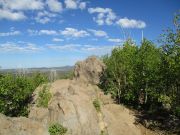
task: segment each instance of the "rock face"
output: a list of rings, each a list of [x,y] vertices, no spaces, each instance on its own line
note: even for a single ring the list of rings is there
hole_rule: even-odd
[[[99,135],[103,132],[107,135],[141,135],[140,131],[134,124],[134,116],[128,113],[127,109],[123,110],[121,106],[114,104],[110,96],[105,95],[95,84],[98,84],[101,73],[104,69],[104,64],[99,60],[95,57],[91,57],[86,60],[82,62],[78,62],[75,66],[74,73],[75,71],[75,75],[73,80],[58,80],[51,84],[50,91],[52,95],[52,98],[49,103],[48,108],[41,108],[36,106],[36,100],[38,96],[38,89],[34,92],[35,96],[31,110],[28,118],[7,118],[0,114],[0,121],[2,121],[0,124],[0,135],[47,135],[48,126],[53,123],[58,123],[62,125],[68,129],[67,135]],[[99,99],[101,106],[101,110],[99,113],[92,104],[95,99]]]
[[[78,62],[75,64],[74,73],[75,76],[74,77],[75,79],[87,82],[93,84],[98,84],[99,82],[100,74],[101,76],[103,69],[104,71],[105,66],[101,61],[94,56],[88,58],[84,61]]]
[[[49,135],[48,130],[48,128],[44,126],[40,123],[36,121],[26,118],[22,117],[17,118],[13,118],[7,117],[1,114],[0,115],[0,135]]]
[[[78,82],[68,80],[70,81],[69,82],[67,86],[63,85],[63,82],[59,81],[58,81],[51,85],[55,88],[53,91],[53,99],[50,101],[48,109],[49,111],[49,121],[50,123],[57,122],[68,128],[69,134],[74,135],[99,135],[100,131],[98,125],[98,119],[96,111],[92,103],[91,95],[93,96],[94,94],[94,97],[96,93],[91,91],[90,92],[91,88],[89,88],[89,93],[86,84],[84,87],[83,85],[79,86]],[[58,90],[57,88],[56,86],[58,86]]]

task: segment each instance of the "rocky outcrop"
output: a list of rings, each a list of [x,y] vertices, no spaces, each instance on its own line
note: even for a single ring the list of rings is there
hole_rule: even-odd
[[[102,61],[101,61],[94,56],[88,58],[84,61],[81,61],[76,63],[75,65],[74,72],[74,78],[77,80],[87,82],[93,84],[97,84],[99,83],[99,79],[105,67],[105,66]]]
[[[52,123],[58,123],[62,125],[68,129],[68,133],[66,134],[73,135],[99,135],[100,133],[98,118],[98,115],[92,103],[93,98],[97,97],[96,96],[96,92],[93,85],[82,84],[74,80],[59,80],[51,84],[51,88],[50,90],[53,96],[49,104],[47,109],[45,108],[41,108],[34,106],[31,109],[29,116],[29,118],[35,120],[40,121],[45,125],[49,125]]]
[[[23,117],[15,118],[6,117],[5,115],[0,114],[0,135],[49,135],[48,130],[48,128],[42,125],[42,123]]]
[[[44,135],[48,134],[47,131],[49,125],[53,123],[58,123],[62,125],[68,129],[67,135],[99,135],[102,133],[106,133],[106,135],[141,135],[140,131],[134,124],[134,116],[127,111],[127,109],[123,110],[120,105],[114,104],[112,99],[111,99],[110,95],[105,95],[97,86],[101,74],[105,67],[103,63],[95,57],[91,57],[84,61],[78,62],[75,66],[74,73],[75,75],[73,80],[58,80],[51,84],[50,90],[52,97],[48,104],[48,108],[41,108],[36,105],[38,94],[39,88],[34,93],[34,99],[32,103],[30,111],[29,118],[3,118],[6,116],[0,116],[0,121],[4,121],[0,123],[0,133],[4,135],[33,135]],[[93,105],[93,101],[97,98],[100,102],[101,108],[100,112],[97,111]]]

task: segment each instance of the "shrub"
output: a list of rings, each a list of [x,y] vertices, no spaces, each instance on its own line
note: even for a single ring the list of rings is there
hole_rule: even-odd
[[[97,111],[100,112],[101,111],[100,102],[98,99],[95,99],[93,102],[93,104]]]
[[[31,76],[35,89],[36,88],[41,84],[48,82],[48,78],[47,75],[37,72],[36,72],[32,74],[32,78]]]
[[[6,115],[11,116],[25,116],[28,114],[28,110],[27,109],[28,103],[31,97],[31,95],[34,89],[33,90],[33,86],[30,80],[30,79],[23,77],[16,77],[12,75],[8,74],[10,75],[2,75],[0,79],[0,112]]]
[[[48,103],[50,100],[52,96],[50,92],[49,91],[49,87],[47,84],[42,87],[42,90],[39,91],[39,95],[37,105],[39,107],[44,107],[44,108],[48,107]]]
[[[63,135],[67,132],[67,128],[66,128],[61,125],[57,123],[55,124],[53,124],[50,126],[48,132],[49,130],[50,135]]]
[[[29,76],[16,76],[12,74],[3,74],[5,75],[0,75],[0,112],[8,116],[14,116],[12,117],[21,116],[27,116],[28,114],[28,105],[31,100],[32,96],[32,94],[37,86],[43,83],[44,81],[45,80],[38,81],[36,81],[40,79],[40,76],[33,77]]]

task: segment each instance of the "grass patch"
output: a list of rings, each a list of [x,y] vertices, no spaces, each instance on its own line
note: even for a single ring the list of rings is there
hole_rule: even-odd
[[[100,112],[101,110],[100,101],[97,99],[96,98],[93,102],[93,104],[97,111]]]
[[[47,84],[43,86],[42,90],[39,91],[39,95],[37,105],[38,107],[42,107],[47,108],[48,107],[48,103],[50,100],[52,96],[50,92],[49,91],[49,87]]]
[[[66,128],[61,125],[57,123],[56,124],[52,124],[49,128],[48,130],[50,134],[51,135],[65,135],[66,131],[67,133],[67,128]]]

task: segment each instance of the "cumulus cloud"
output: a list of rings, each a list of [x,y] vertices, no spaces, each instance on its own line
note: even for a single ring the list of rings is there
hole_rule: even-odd
[[[146,23],[144,21],[132,19],[124,18],[120,18],[122,19],[119,19],[116,23],[123,28],[145,28],[146,27]]]
[[[78,9],[78,8],[82,10],[86,8],[87,3],[86,2],[82,2],[78,0],[65,0],[64,2],[67,9]]]
[[[100,37],[106,37],[107,39],[108,35],[105,31],[99,30],[89,29],[87,30],[91,32],[95,35],[93,36]]]
[[[90,14],[96,14],[96,17],[93,17],[93,20],[99,25],[104,25],[104,24],[108,25],[112,25],[114,20],[117,18],[116,15],[112,10],[113,9],[107,8],[95,7],[97,8],[89,8],[88,11]]]
[[[58,31],[54,30],[52,30],[48,29],[50,30],[45,29],[39,30],[28,29],[27,32],[31,35],[62,35],[68,38],[76,38],[85,37],[90,35],[87,31],[83,30],[79,30],[74,28],[66,28],[63,30]],[[62,39],[59,39],[55,38],[57,39],[53,39],[57,41],[58,39],[59,41]]]
[[[39,33],[39,35],[57,35],[57,32],[54,30],[40,30]]]
[[[7,42],[5,43],[1,43],[0,46],[0,52],[36,52],[41,50],[41,48],[36,46],[36,45],[32,43],[22,42],[17,43],[11,42]]]
[[[22,32],[15,30],[17,31],[4,32],[0,33],[0,37],[9,36],[13,36],[22,34],[20,33]]]
[[[63,9],[62,3],[57,0],[47,0],[47,4],[50,10],[50,11],[55,12],[61,12]]]
[[[64,36],[69,37],[75,37],[76,38],[89,36],[89,33],[88,32],[84,30],[80,30],[73,28],[65,28],[65,30],[59,32]]]
[[[28,29],[27,32],[31,35],[56,35],[59,33],[57,31],[53,30],[38,30],[40,31],[36,30]]]
[[[18,11],[14,12],[6,9],[0,9],[0,19],[5,19],[15,21],[23,20],[27,18],[26,17],[23,12],[18,12],[20,11],[16,12]]]
[[[83,2],[80,0],[64,0],[64,2],[65,3],[60,2],[60,0],[0,0],[0,20],[3,19],[14,21],[21,20],[28,18],[32,18],[35,19],[36,22],[44,24],[55,21],[55,17],[59,16],[58,15],[57,13],[59,13],[63,11],[65,9],[80,9],[82,10],[86,8],[87,2]],[[28,13],[25,11],[32,11],[33,15],[29,17],[30,16],[26,17],[25,13]],[[36,18],[35,16],[34,18],[34,14],[37,14]],[[57,14],[54,14],[55,12]],[[63,6],[64,3],[64,7]],[[54,13],[52,13],[53,11]],[[49,11],[46,11],[47,10]]]
[[[77,9],[78,6],[76,1],[74,0],[65,0],[64,2],[66,6],[66,8],[71,9]]]
[[[38,12],[36,17],[33,19],[37,20],[35,21],[39,23],[45,24],[49,22],[52,22],[54,20],[51,18],[55,18],[57,15],[56,14],[45,11],[40,11],[42,12]]]
[[[4,9],[17,10],[39,10],[44,8],[44,4],[42,0],[1,0],[0,4]]]
[[[53,38],[52,41],[56,42],[60,42],[64,41],[64,39],[58,38]]]

